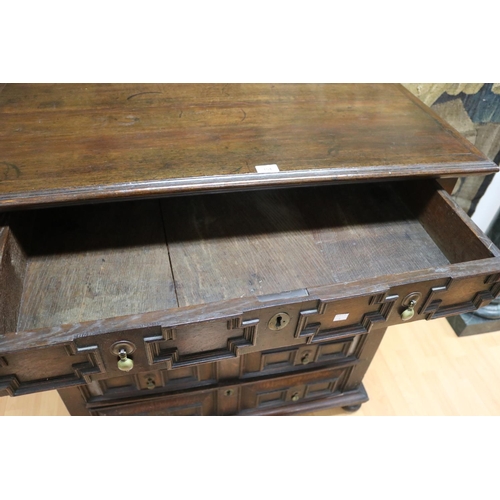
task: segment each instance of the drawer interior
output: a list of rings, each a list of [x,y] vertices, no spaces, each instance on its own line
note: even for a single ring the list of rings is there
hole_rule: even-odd
[[[434,181],[427,182],[359,184],[229,193],[46,209],[7,214],[0,240],[2,256],[1,279],[8,292],[2,295],[4,314],[3,332],[21,331],[238,298],[355,281],[498,256],[498,252],[460,211]]]
[[[368,278],[446,265],[449,261],[412,212],[401,200],[396,189],[384,184],[373,184],[280,190],[168,199],[162,204],[169,246],[180,305],[192,305],[206,301],[210,302],[245,296],[273,294],[296,289],[362,280]]]
[[[26,257],[26,266],[19,314],[18,331],[165,309],[177,307],[177,303],[168,252],[158,201],[142,201],[116,204],[105,204],[41,210],[34,213],[19,213],[20,218],[11,227]]]

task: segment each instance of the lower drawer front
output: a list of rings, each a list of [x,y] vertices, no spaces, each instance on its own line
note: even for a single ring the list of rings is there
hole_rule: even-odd
[[[254,414],[265,413],[271,410],[300,404],[305,402],[330,398],[334,407],[334,397],[342,395],[341,388],[349,369],[325,369],[270,379],[196,391],[182,394],[169,395],[160,397],[147,396],[126,402],[105,405],[89,404],[88,407],[92,415],[107,415],[111,416],[126,415],[176,416],[199,415],[221,415]]]
[[[88,400],[94,403],[147,395],[156,395],[224,384],[229,384],[246,380],[289,374],[312,370],[327,366],[332,367],[343,367],[355,364],[364,335],[358,335],[346,339],[322,344],[308,344],[298,347],[271,350],[260,353],[251,353],[237,358],[222,360],[216,363],[208,363],[169,370],[160,370],[120,376],[94,381],[87,385]]]
[[[199,392],[156,399],[156,398],[125,404],[119,404],[113,406],[91,409],[90,414],[98,416],[191,416],[216,415],[216,394],[213,390],[206,392]]]
[[[240,392],[240,402],[239,409],[242,414],[247,411],[256,412],[270,408],[274,408],[306,401],[315,399],[328,398],[341,393],[340,388],[347,370],[322,370],[318,372],[309,373],[281,378],[267,380],[247,385],[241,387]]]

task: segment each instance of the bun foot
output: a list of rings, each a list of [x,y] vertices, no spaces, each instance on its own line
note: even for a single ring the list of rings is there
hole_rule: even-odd
[[[348,412],[355,412],[361,408],[361,404],[356,404],[358,405],[353,405],[343,406],[342,409]]]

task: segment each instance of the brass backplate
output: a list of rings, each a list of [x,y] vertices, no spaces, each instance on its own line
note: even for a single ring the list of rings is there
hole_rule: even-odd
[[[416,303],[419,301],[422,295],[421,292],[412,292],[405,297],[401,303],[401,305],[405,307],[409,307],[412,300]]]
[[[126,354],[128,355],[132,353],[136,350],[136,345],[131,342],[126,340],[122,340],[122,341],[115,342],[110,348],[111,352],[117,356],[119,356],[119,354],[121,350],[125,350]]]

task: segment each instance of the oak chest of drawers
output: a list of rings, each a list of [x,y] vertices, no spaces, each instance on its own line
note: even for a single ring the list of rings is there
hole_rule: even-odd
[[[428,320],[474,310],[500,295],[500,252],[455,204],[449,193],[456,177],[496,172],[496,166],[401,87],[394,85],[6,85],[0,93],[0,222],[0,395],[13,396],[57,388],[72,415],[249,415],[292,414],[335,405],[352,411],[368,399],[361,383],[387,327],[406,321]]]

